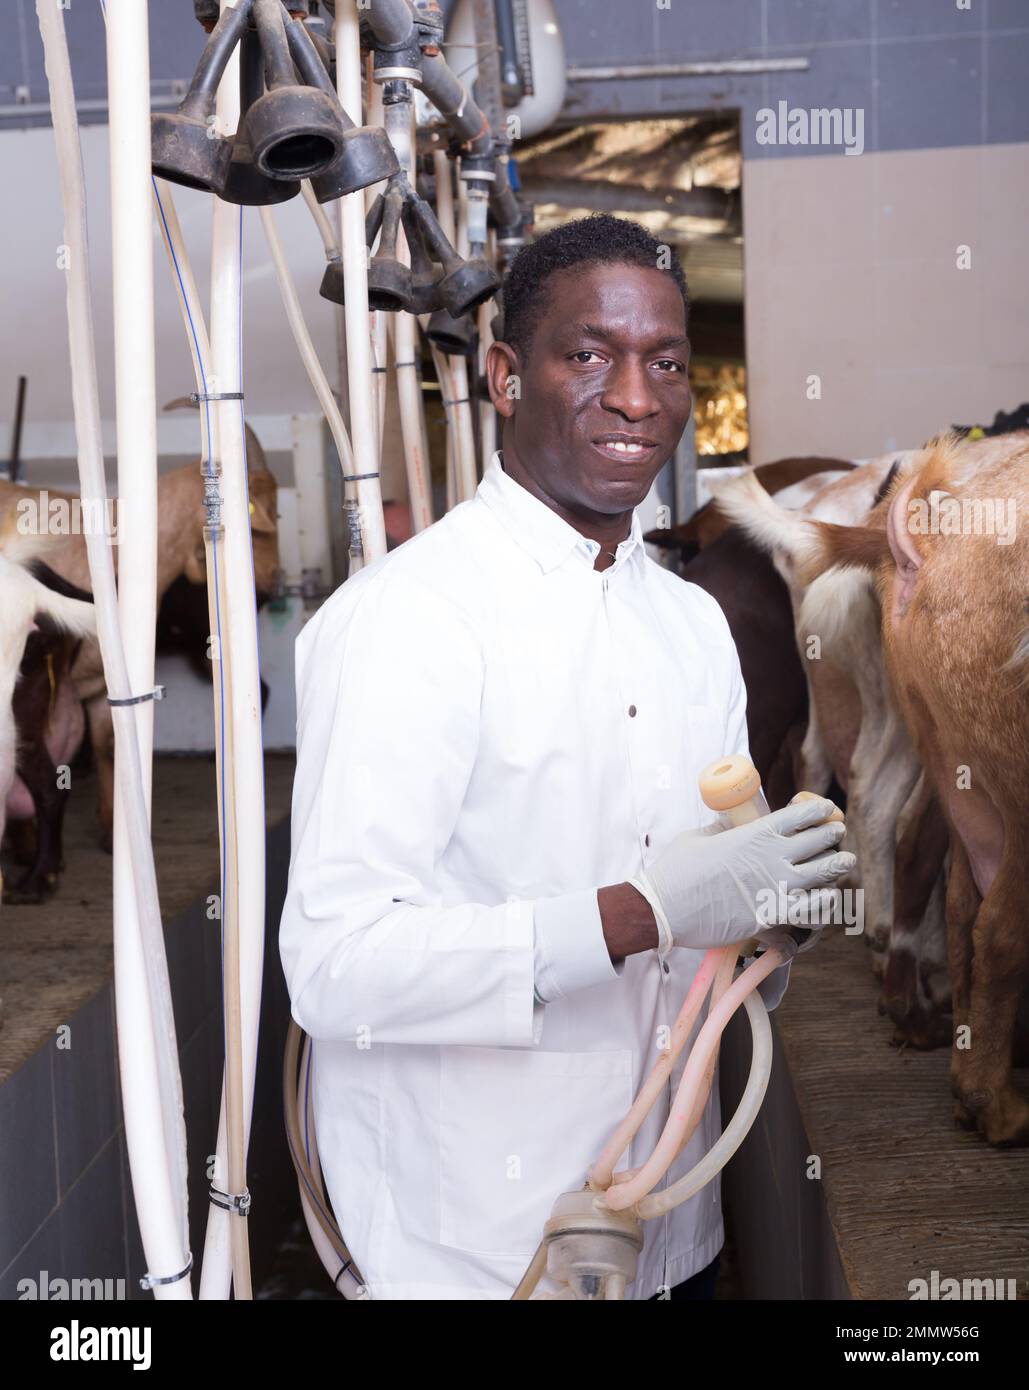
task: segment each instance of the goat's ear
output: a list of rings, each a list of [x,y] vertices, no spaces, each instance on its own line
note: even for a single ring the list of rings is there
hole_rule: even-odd
[[[263,503],[251,496],[250,503],[250,515],[251,531],[260,532],[275,534],[277,530],[277,524]]]
[[[207,580],[206,563],[206,554],[203,542],[201,542],[187,554],[185,565],[185,576],[192,584],[206,584]]]

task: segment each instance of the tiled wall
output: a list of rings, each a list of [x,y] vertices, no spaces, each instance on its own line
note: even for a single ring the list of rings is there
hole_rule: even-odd
[[[958,9],[956,0],[660,0],[555,0],[571,66],[691,62],[717,59],[805,57],[811,61],[807,72],[571,83],[566,114],[581,118],[640,115],[722,107],[739,107],[745,159],[796,158],[818,153],[805,146],[758,145],[756,111],[785,99],[791,107],[861,106],[865,111],[865,149],[875,151],[1029,141],[1029,112],[1024,75],[1029,68],[1029,5],[1023,0],[970,0],[970,10]]]
[[[134,1210],[118,1090],[113,990],[110,982],[69,1020],[69,1048],[50,1042],[33,1055],[0,1090],[0,1301],[24,1297],[19,1281],[41,1277],[124,1280],[126,1297],[142,1297],[137,1280],[146,1271]],[[165,930],[180,1056],[189,1151],[190,1238],[196,1272],[201,1265],[207,1213],[206,1157],[214,1149],[221,1082],[220,938],[201,901],[166,925]],[[260,1049],[248,1183],[253,1199],[250,1229],[255,1286],[260,1285],[271,1251],[297,1210],[296,1190],[281,1124],[281,1059],[289,1008],[276,945],[289,856],[289,822],[284,820],[269,833],[267,845],[266,954]]]

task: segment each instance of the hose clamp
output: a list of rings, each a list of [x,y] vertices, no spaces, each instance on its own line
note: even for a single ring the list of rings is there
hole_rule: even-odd
[[[344,474],[343,482],[353,482],[367,480],[379,479],[381,475],[378,471],[374,472],[356,475],[348,475]]]
[[[241,401],[245,400],[243,392],[228,392],[226,393],[191,393],[189,400],[193,405],[198,406],[203,402],[236,400]]]
[[[234,1194],[221,1191],[212,1185],[209,1192],[209,1199],[210,1203],[222,1209],[244,1217],[249,1215],[251,1204],[251,1195],[248,1189],[244,1189],[242,1193]]]
[[[188,1276],[193,1269],[193,1257],[191,1251],[186,1266],[176,1274],[168,1276],[155,1276],[149,1273],[141,1277],[139,1281],[141,1289],[147,1291],[157,1286],[168,1285],[179,1281]]]
[[[112,706],[130,706],[152,700],[156,701],[165,699],[166,689],[165,685],[157,685],[150,691],[143,694],[121,698],[107,696],[107,703]]]

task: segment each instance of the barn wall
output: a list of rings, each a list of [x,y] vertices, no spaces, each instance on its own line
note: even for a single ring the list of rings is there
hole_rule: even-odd
[[[828,157],[748,163],[744,174],[745,269],[748,381],[752,460],[763,461],[796,452],[864,458],[896,448],[914,447],[948,424],[990,423],[999,407],[1009,411],[1029,397],[1029,290],[1025,268],[1024,230],[1029,220],[1029,144],[935,150],[883,152],[855,158]],[[958,247],[969,247],[970,269],[958,269]],[[820,377],[820,399],[811,399],[810,374]]]

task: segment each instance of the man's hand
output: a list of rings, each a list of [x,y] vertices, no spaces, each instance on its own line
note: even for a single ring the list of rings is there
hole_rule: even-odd
[[[631,883],[649,903],[666,939],[678,946],[700,949],[725,946],[752,937],[772,937],[778,919],[772,905],[781,901],[796,905],[799,897],[827,888],[852,869],[857,860],[851,853],[831,853],[846,831],[842,823],[825,821],[835,808],[831,801],[818,798],[790,805],[750,823],[715,834],[705,830],[689,830],[680,835]],[[813,910],[806,915],[805,926],[817,926],[821,914]]]

